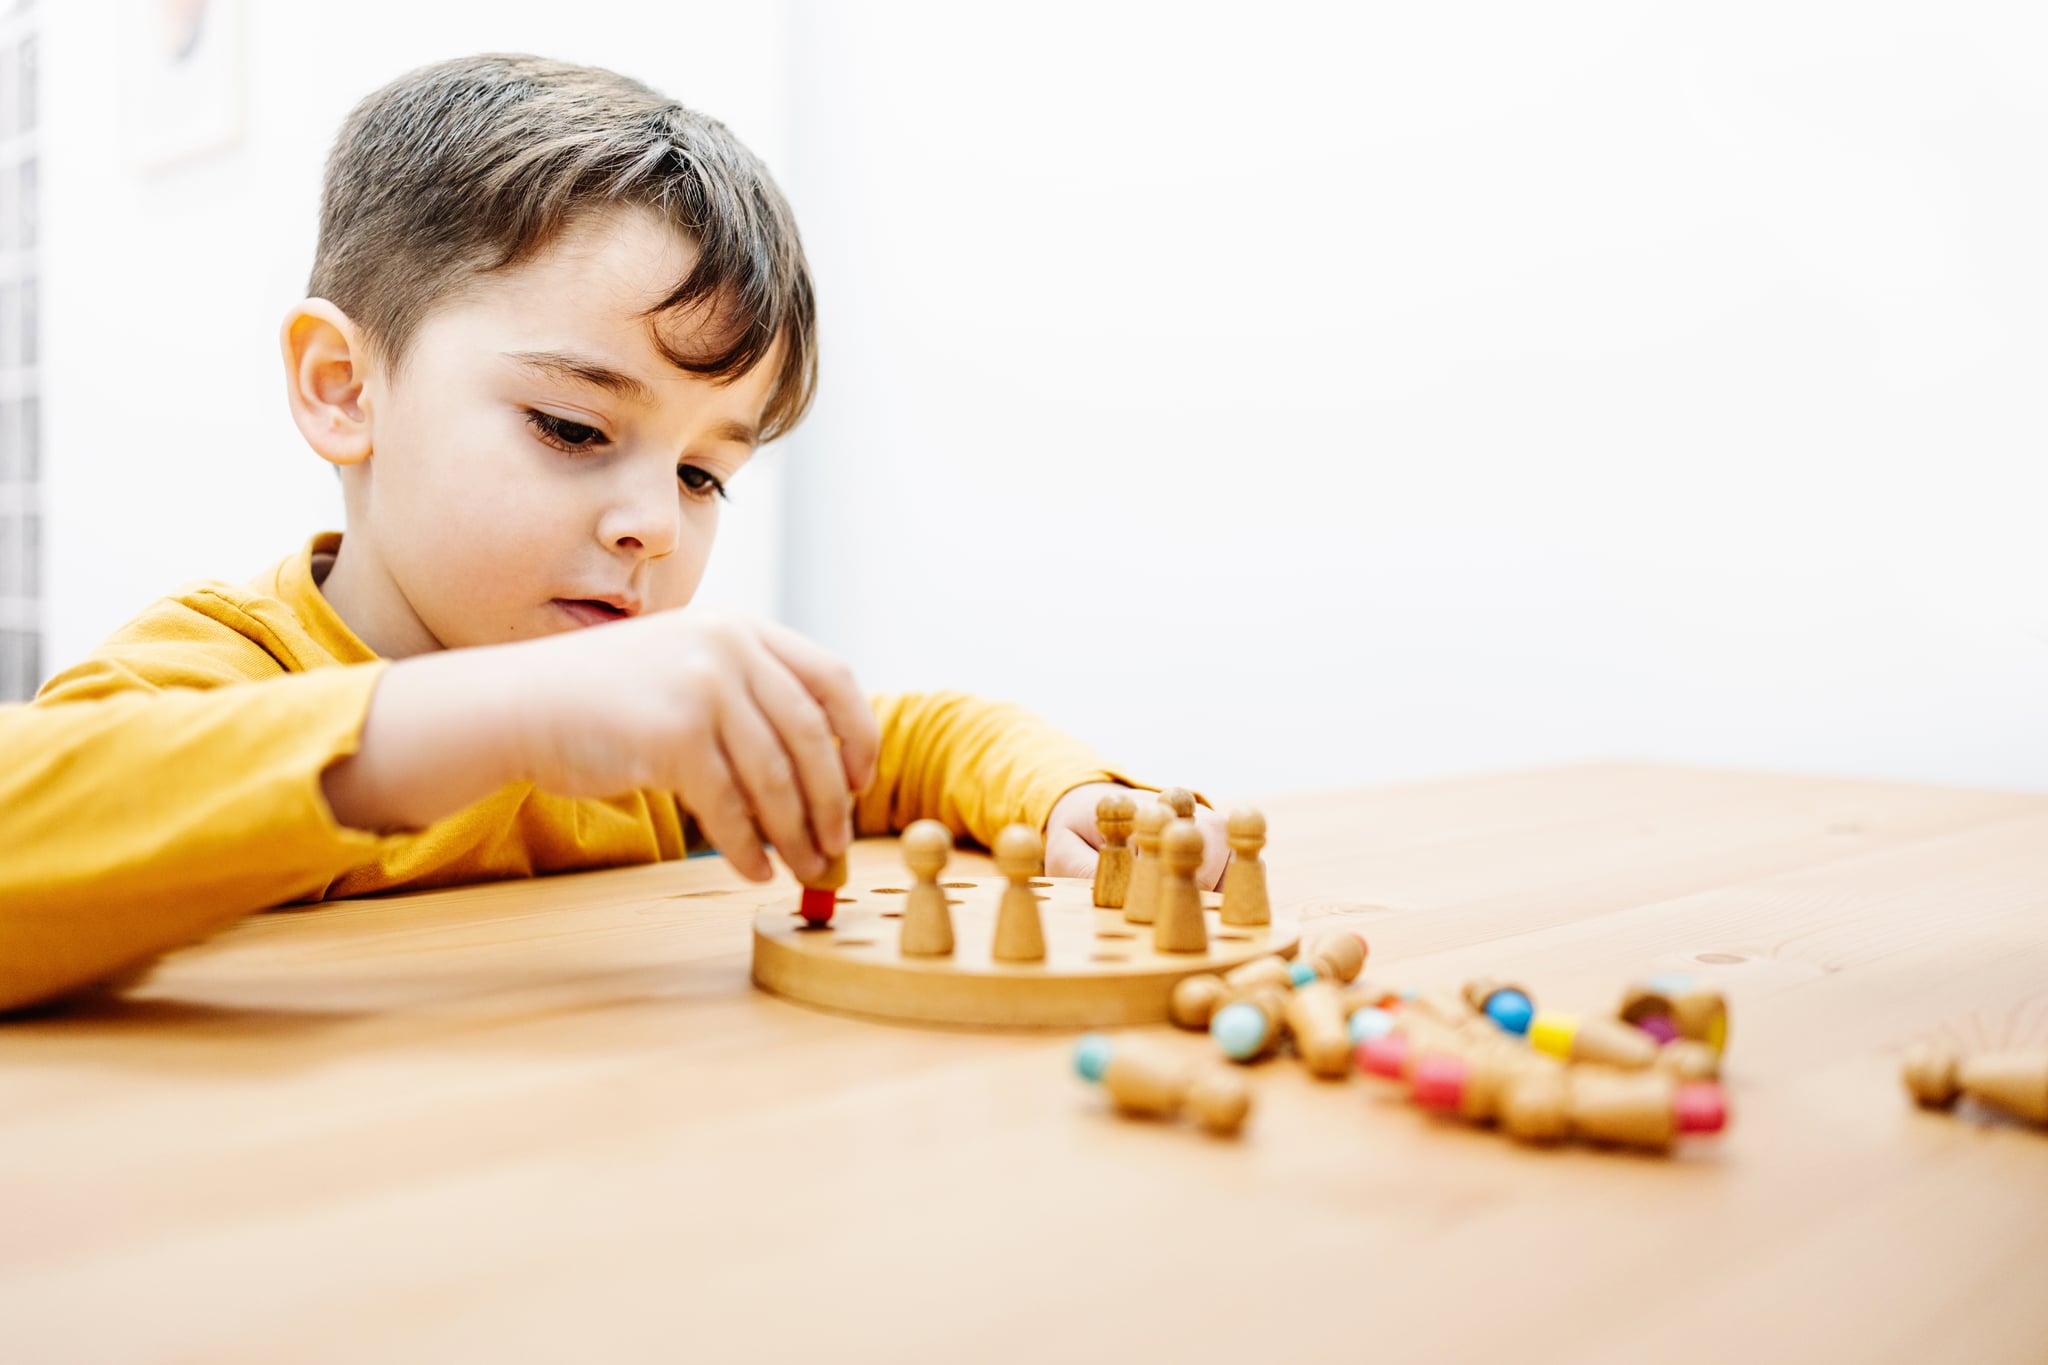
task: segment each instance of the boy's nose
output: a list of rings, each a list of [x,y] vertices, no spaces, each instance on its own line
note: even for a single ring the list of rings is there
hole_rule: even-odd
[[[680,534],[680,501],[671,481],[657,492],[637,487],[606,510],[599,524],[599,537],[609,547],[652,557],[667,555],[675,550]]]

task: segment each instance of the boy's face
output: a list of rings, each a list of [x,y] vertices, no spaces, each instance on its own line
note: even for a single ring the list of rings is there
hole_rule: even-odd
[[[479,278],[424,319],[395,378],[375,371],[363,383],[373,454],[346,474],[349,526],[337,572],[345,563],[369,620],[350,622],[384,654],[410,653],[540,636],[687,604],[701,580],[717,529],[722,490],[748,461],[776,372],[773,353],[738,380],[724,385],[676,369],[655,347],[652,325],[682,354],[694,353],[692,319],[644,316],[688,269],[693,246],[650,211],[629,208],[588,214],[528,263]]]

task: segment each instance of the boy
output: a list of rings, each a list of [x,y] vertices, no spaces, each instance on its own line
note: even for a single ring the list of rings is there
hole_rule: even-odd
[[[801,420],[816,386],[813,292],[791,212],[763,168],[723,127],[611,72],[516,56],[486,56],[429,66],[374,93],[349,116],[330,158],[309,296],[281,328],[288,403],[306,441],[341,472],[347,531],[320,536],[247,587],[200,583],[156,604],[24,706],[0,714],[0,1011],[132,979],[163,953],[256,909],[296,901],[681,857],[700,836],[751,881],[771,876],[764,842],[806,878],[860,834],[886,834],[927,815],[982,843],[1017,819],[1046,829],[1048,872],[1085,876],[1095,860],[1094,800],[1122,778],[1081,745],[1018,709],[950,693],[863,699],[843,663],[790,630],[682,610],[702,578],[725,489],[756,448]],[[1219,882],[1226,851],[1220,821],[1205,809],[1205,885]]]

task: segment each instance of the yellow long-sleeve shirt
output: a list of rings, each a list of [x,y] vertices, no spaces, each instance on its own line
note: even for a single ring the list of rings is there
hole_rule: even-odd
[[[51,679],[31,705],[0,707],[0,1011],[46,1000],[125,975],[251,911],[295,902],[679,858],[691,850],[695,828],[670,794],[646,790],[606,800],[565,799],[516,783],[420,831],[381,835],[338,825],[322,794],[323,770],[355,750],[373,691],[386,666],[339,618],[318,587],[341,537],[327,533],[246,586],[199,583],[153,605],[82,662]],[[985,845],[1011,821],[1042,827],[1059,796],[1084,782],[1124,780],[1085,746],[1019,708],[951,692],[875,697],[882,742],[877,779],[856,804],[856,832],[885,835],[928,816]]]

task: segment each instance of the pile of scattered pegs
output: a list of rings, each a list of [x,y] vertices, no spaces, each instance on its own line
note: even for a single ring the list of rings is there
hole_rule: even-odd
[[[1183,1028],[1210,1031],[1226,1057],[1242,1064],[1276,1055],[1289,1039],[1311,1073],[1336,1080],[1349,1073],[1353,1044],[1347,1027],[1347,1016],[1366,1001],[1348,988],[1357,978],[1370,953],[1364,937],[1352,932],[1335,932],[1309,943],[1293,963],[1276,956],[1256,959],[1222,976],[1203,974],[1182,979],[1172,995],[1171,1018]]]
[[[1378,1007],[1382,1018],[1353,1019],[1361,1038],[1356,1055],[1361,1071],[1406,1082],[1418,1106],[1497,1126],[1518,1139],[1537,1143],[1574,1139],[1665,1152],[1680,1136],[1717,1134],[1727,1124],[1726,1100],[1717,1078],[1729,1028],[1724,998],[1684,977],[1658,977],[1628,988],[1614,1017],[1582,1017],[1538,1009],[1526,989],[1491,981],[1470,982],[1458,998],[1408,997]]]
[[[2048,1125],[2048,1050],[1982,1052],[1965,1055],[1930,1044],[1922,1044],[1909,1051],[1904,1066],[1904,1079],[1910,1093],[1923,1108],[1950,1109],[1963,1096],[1982,1107],[2022,1118],[2037,1124]]]

